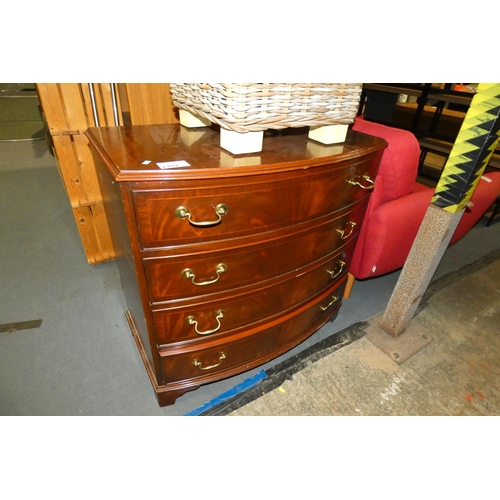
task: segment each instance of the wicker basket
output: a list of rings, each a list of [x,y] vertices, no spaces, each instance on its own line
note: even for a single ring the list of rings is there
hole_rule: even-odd
[[[173,104],[178,107],[215,123],[226,129],[241,133],[260,131],[268,129],[277,129],[352,123],[357,113],[363,84],[329,83],[292,83],[265,84],[261,83],[170,83]]]

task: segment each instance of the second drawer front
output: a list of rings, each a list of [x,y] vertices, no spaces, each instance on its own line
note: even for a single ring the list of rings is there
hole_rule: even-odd
[[[352,212],[344,215],[338,219],[283,238],[215,252],[175,257],[145,258],[144,263],[151,303],[163,302],[181,297],[187,298],[214,293],[252,284],[284,274],[310,264],[325,257],[346,244],[355,240],[364,211],[364,201]],[[199,283],[211,282],[205,285]]]
[[[347,263],[350,259],[351,247],[335,256],[325,260],[317,267],[301,275],[273,285],[252,293],[248,293],[211,302],[207,304],[201,304],[178,308],[163,309],[153,311],[157,339],[157,343],[161,345],[194,340],[199,340],[226,335],[268,319],[274,316],[278,316],[319,294],[337,281],[343,281],[347,271]],[[337,295],[337,300],[340,301],[341,297]],[[336,301],[332,300],[332,308]]]

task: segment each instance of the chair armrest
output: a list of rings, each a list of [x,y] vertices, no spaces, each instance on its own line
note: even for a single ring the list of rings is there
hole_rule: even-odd
[[[357,279],[361,279],[381,275],[401,268],[404,264],[423,219],[431,201],[434,192],[434,188],[426,188],[381,205],[375,209],[373,213],[364,220],[350,267],[350,271]]]

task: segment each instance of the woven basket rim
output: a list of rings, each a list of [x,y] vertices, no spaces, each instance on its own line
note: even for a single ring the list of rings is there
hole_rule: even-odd
[[[173,105],[204,118],[229,130],[240,132],[259,131],[271,128],[275,129],[336,124],[349,124],[353,122],[357,112],[363,84],[340,83],[278,83],[274,84],[256,83],[174,83],[170,85]]]

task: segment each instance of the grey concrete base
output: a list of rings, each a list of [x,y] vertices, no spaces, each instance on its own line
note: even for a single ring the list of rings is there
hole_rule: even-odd
[[[427,330],[416,322],[411,322],[404,333],[397,337],[393,337],[379,327],[379,322],[383,314],[382,313],[369,320],[369,326],[366,331],[366,337],[383,352],[398,364],[402,364],[412,356],[418,352],[424,347],[434,340]]]

